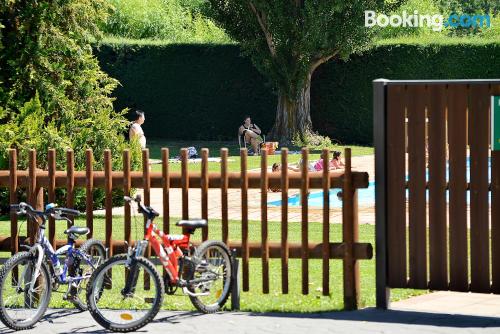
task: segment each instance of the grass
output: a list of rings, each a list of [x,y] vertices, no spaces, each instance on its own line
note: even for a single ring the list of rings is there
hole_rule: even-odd
[[[342,260],[330,260],[330,296],[323,296],[321,291],[322,281],[322,260],[309,260],[309,295],[301,295],[301,259],[289,259],[289,294],[281,294],[281,268],[280,259],[270,259],[270,294],[262,294],[262,270],[261,259],[250,259],[250,291],[241,293],[241,309],[245,311],[260,312],[278,311],[283,312],[314,312],[338,310],[343,309]],[[361,286],[361,307],[375,306],[375,260],[360,260]],[[164,308],[171,310],[194,310],[188,297],[178,293],[172,296],[165,296]],[[425,293],[423,290],[401,289],[392,289],[390,300],[394,301]],[[361,242],[368,242],[374,244],[374,225],[360,225],[359,236]],[[322,242],[322,223],[309,223],[309,241],[314,242]],[[123,240],[124,230],[122,217],[113,217],[113,239]],[[259,242],[261,233],[260,222],[256,221],[249,221],[249,240]],[[105,231],[104,217],[98,216],[94,220],[94,237],[103,240]],[[221,220],[210,220],[209,239],[221,239]],[[289,223],[289,242],[300,242],[301,238],[300,223]],[[230,240],[238,240],[241,236],[241,222],[234,220],[229,224],[229,232]],[[269,241],[280,241],[280,222],[269,222]],[[141,239],[143,234],[142,225],[142,219],[132,220],[132,239]],[[73,307],[69,303],[62,300],[62,293],[53,293],[50,307]],[[331,225],[330,240],[333,242],[341,240],[342,231],[340,223]],[[10,235],[10,227],[7,216],[0,219],[0,235]],[[65,227],[65,222],[57,222],[56,232],[57,238],[64,239],[63,231]],[[181,232],[173,223],[176,219],[171,218],[172,234]],[[85,226],[85,220],[81,218],[77,220],[76,225]],[[201,234],[199,230],[194,236],[193,240],[200,240]],[[24,236],[26,223],[21,230]],[[9,257],[9,253],[4,253],[0,256]],[[62,286],[59,290],[64,292],[66,287]]]
[[[224,142],[216,141],[169,141],[157,139],[148,139],[148,147],[150,151],[150,158],[155,159],[161,159],[161,147],[169,147],[170,157],[180,156],[180,149],[184,147],[195,146],[200,156],[202,148],[209,148],[209,157],[219,157],[221,148],[226,147],[229,151],[229,158],[228,167],[229,171],[233,172],[239,171],[241,162],[239,157],[240,151],[237,142],[233,141]],[[352,156],[370,155],[374,153],[374,149],[370,147],[348,145],[346,146],[336,146],[335,149],[343,152],[346,147],[352,148]],[[249,156],[247,162],[247,169],[253,169],[260,168],[260,157],[256,156]],[[281,155],[270,155],[268,158],[268,166],[270,166],[275,162],[281,162]],[[301,158],[300,154],[289,154],[289,163],[297,163]],[[209,162],[209,171],[220,171],[220,163],[214,162]],[[189,163],[188,167],[190,171],[200,171],[201,167],[201,163]],[[309,160],[316,160],[320,158],[320,151],[312,151],[309,155]],[[170,163],[170,171],[180,171],[180,163]],[[155,163],[152,167],[152,171],[161,171],[161,165]],[[299,151],[298,147],[289,150]]]

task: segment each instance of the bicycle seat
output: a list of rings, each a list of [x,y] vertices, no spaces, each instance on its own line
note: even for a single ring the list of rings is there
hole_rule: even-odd
[[[85,227],[79,227],[73,226],[63,232],[66,234],[84,235],[85,235],[89,233],[90,232],[89,228]]]
[[[177,226],[183,227],[194,228],[205,227],[208,225],[207,220],[203,219],[194,219],[190,220],[181,220],[176,223]]]

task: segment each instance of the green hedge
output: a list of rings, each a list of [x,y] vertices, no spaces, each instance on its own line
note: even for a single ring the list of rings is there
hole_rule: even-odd
[[[117,108],[131,107],[146,110],[147,118],[144,127],[147,136],[170,139],[236,139],[236,130],[244,115],[250,114],[257,124],[266,131],[271,128],[275,115],[276,97],[264,79],[241,54],[236,45],[160,45],[107,44],[100,47],[97,53],[104,70],[123,84],[115,91]],[[396,79],[421,79],[498,78],[500,74],[500,43],[457,43],[421,45],[417,44],[407,45],[394,43],[378,45],[363,55],[353,56],[348,62],[332,61],[320,67],[314,75],[311,90],[311,111],[314,129],[343,143],[372,144],[372,80],[377,78]]]

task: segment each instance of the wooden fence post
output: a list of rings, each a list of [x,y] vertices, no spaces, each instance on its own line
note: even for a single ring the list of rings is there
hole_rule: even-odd
[[[163,200],[163,229],[165,233],[170,233],[170,208],[169,204],[170,186],[169,161],[169,148],[162,148],[161,152],[162,162],[162,178]]]
[[[130,151],[127,149],[123,151],[123,184],[124,196],[130,196],[131,188],[131,179],[130,172],[131,174],[130,157]],[[127,243],[130,248],[132,240],[131,237],[131,204],[127,203],[124,203],[124,223],[125,227],[124,230],[124,239]]]
[[[322,280],[322,292],[324,296],[328,296],[330,288],[329,283],[330,274],[329,276],[330,267],[329,263],[330,259],[330,245],[329,241],[330,229],[330,192],[329,157],[329,149],[324,149],[322,153],[323,165],[323,241],[322,239],[323,245],[322,249],[323,253],[323,260],[322,267],[323,271]]]
[[[49,149],[48,154],[48,175],[49,179],[48,192],[48,203],[55,203],[55,183],[56,161],[56,149]],[[56,229],[55,220],[53,217],[49,217],[49,241],[53,248],[56,249],[56,241],[55,237]]]
[[[354,254],[354,245],[357,241],[358,232],[357,211],[357,202],[355,198],[357,195],[355,189],[353,188],[351,164],[351,149],[345,148],[345,165],[344,182],[342,194],[343,202],[343,242],[345,246],[345,251],[343,264],[344,278],[344,309],[351,310],[357,309],[359,298],[359,271]]]
[[[281,153],[281,190],[282,194],[281,201],[282,201],[281,206],[281,255],[282,279],[282,294],[288,294],[289,290],[289,286],[288,271],[289,261],[288,226],[288,189],[289,185],[288,178],[288,148],[282,148]]]
[[[267,168],[267,150],[262,150],[261,153],[261,232],[262,252],[261,256],[262,260],[262,269],[263,291],[264,295],[269,293],[269,252],[268,229],[267,204],[268,181]]]
[[[86,187],[86,224],[90,231],[88,235],[87,234],[87,239],[91,239],[93,236],[93,153],[91,149],[86,149],[86,182],[85,180]]]
[[[308,203],[309,185],[308,154],[309,152],[307,148],[302,148],[302,160],[301,169],[302,183],[300,195],[301,201],[302,210],[301,229],[302,261],[302,294],[307,295],[309,292],[309,257],[308,244],[309,240],[308,229]]]
[[[241,220],[242,224],[242,264],[243,262],[242,271],[243,291],[249,291],[249,258],[248,229],[248,183],[247,160],[247,148],[241,148],[240,152],[241,190],[241,206],[242,216]]]
[[[36,177],[37,173],[36,162],[36,150],[33,149],[29,151],[29,173],[28,171],[29,178],[28,193],[29,203],[37,210],[43,210],[43,188],[37,186]],[[28,221],[27,226],[28,235],[30,240],[30,244],[33,245],[34,244],[37,231],[37,225],[36,227],[32,221]]]
[[[111,151],[107,149],[104,152],[104,162],[105,184],[105,239],[106,245],[109,249],[109,257],[113,256],[112,228],[112,170]]]
[[[229,240],[228,211],[228,172],[227,167],[228,149],[223,147],[220,151],[221,161],[221,207],[222,213],[221,211],[222,233],[222,241],[226,244],[228,244]]]
[[[75,186],[74,179],[74,154],[73,150],[69,149],[66,153],[67,169],[67,197],[66,204],[68,208],[74,208],[75,190],[74,191]],[[74,222],[74,217],[70,217],[70,221]],[[68,223],[68,229],[70,226],[69,221]]]
[[[9,178],[10,204],[18,204],[17,193],[17,151],[14,149],[10,149],[9,152]],[[10,218],[11,220],[11,253],[12,255],[18,252],[19,248],[18,222],[17,216],[15,212],[11,212]]]

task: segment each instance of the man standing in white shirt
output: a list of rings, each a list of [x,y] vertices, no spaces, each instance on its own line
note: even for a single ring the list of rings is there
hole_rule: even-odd
[[[146,148],[146,138],[144,134],[144,132],[141,126],[145,121],[145,115],[143,111],[137,110],[136,113],[136,118],[132,124],[129,131],[129,140],[137,136],[138,140],[140,144],[142,149]]]

